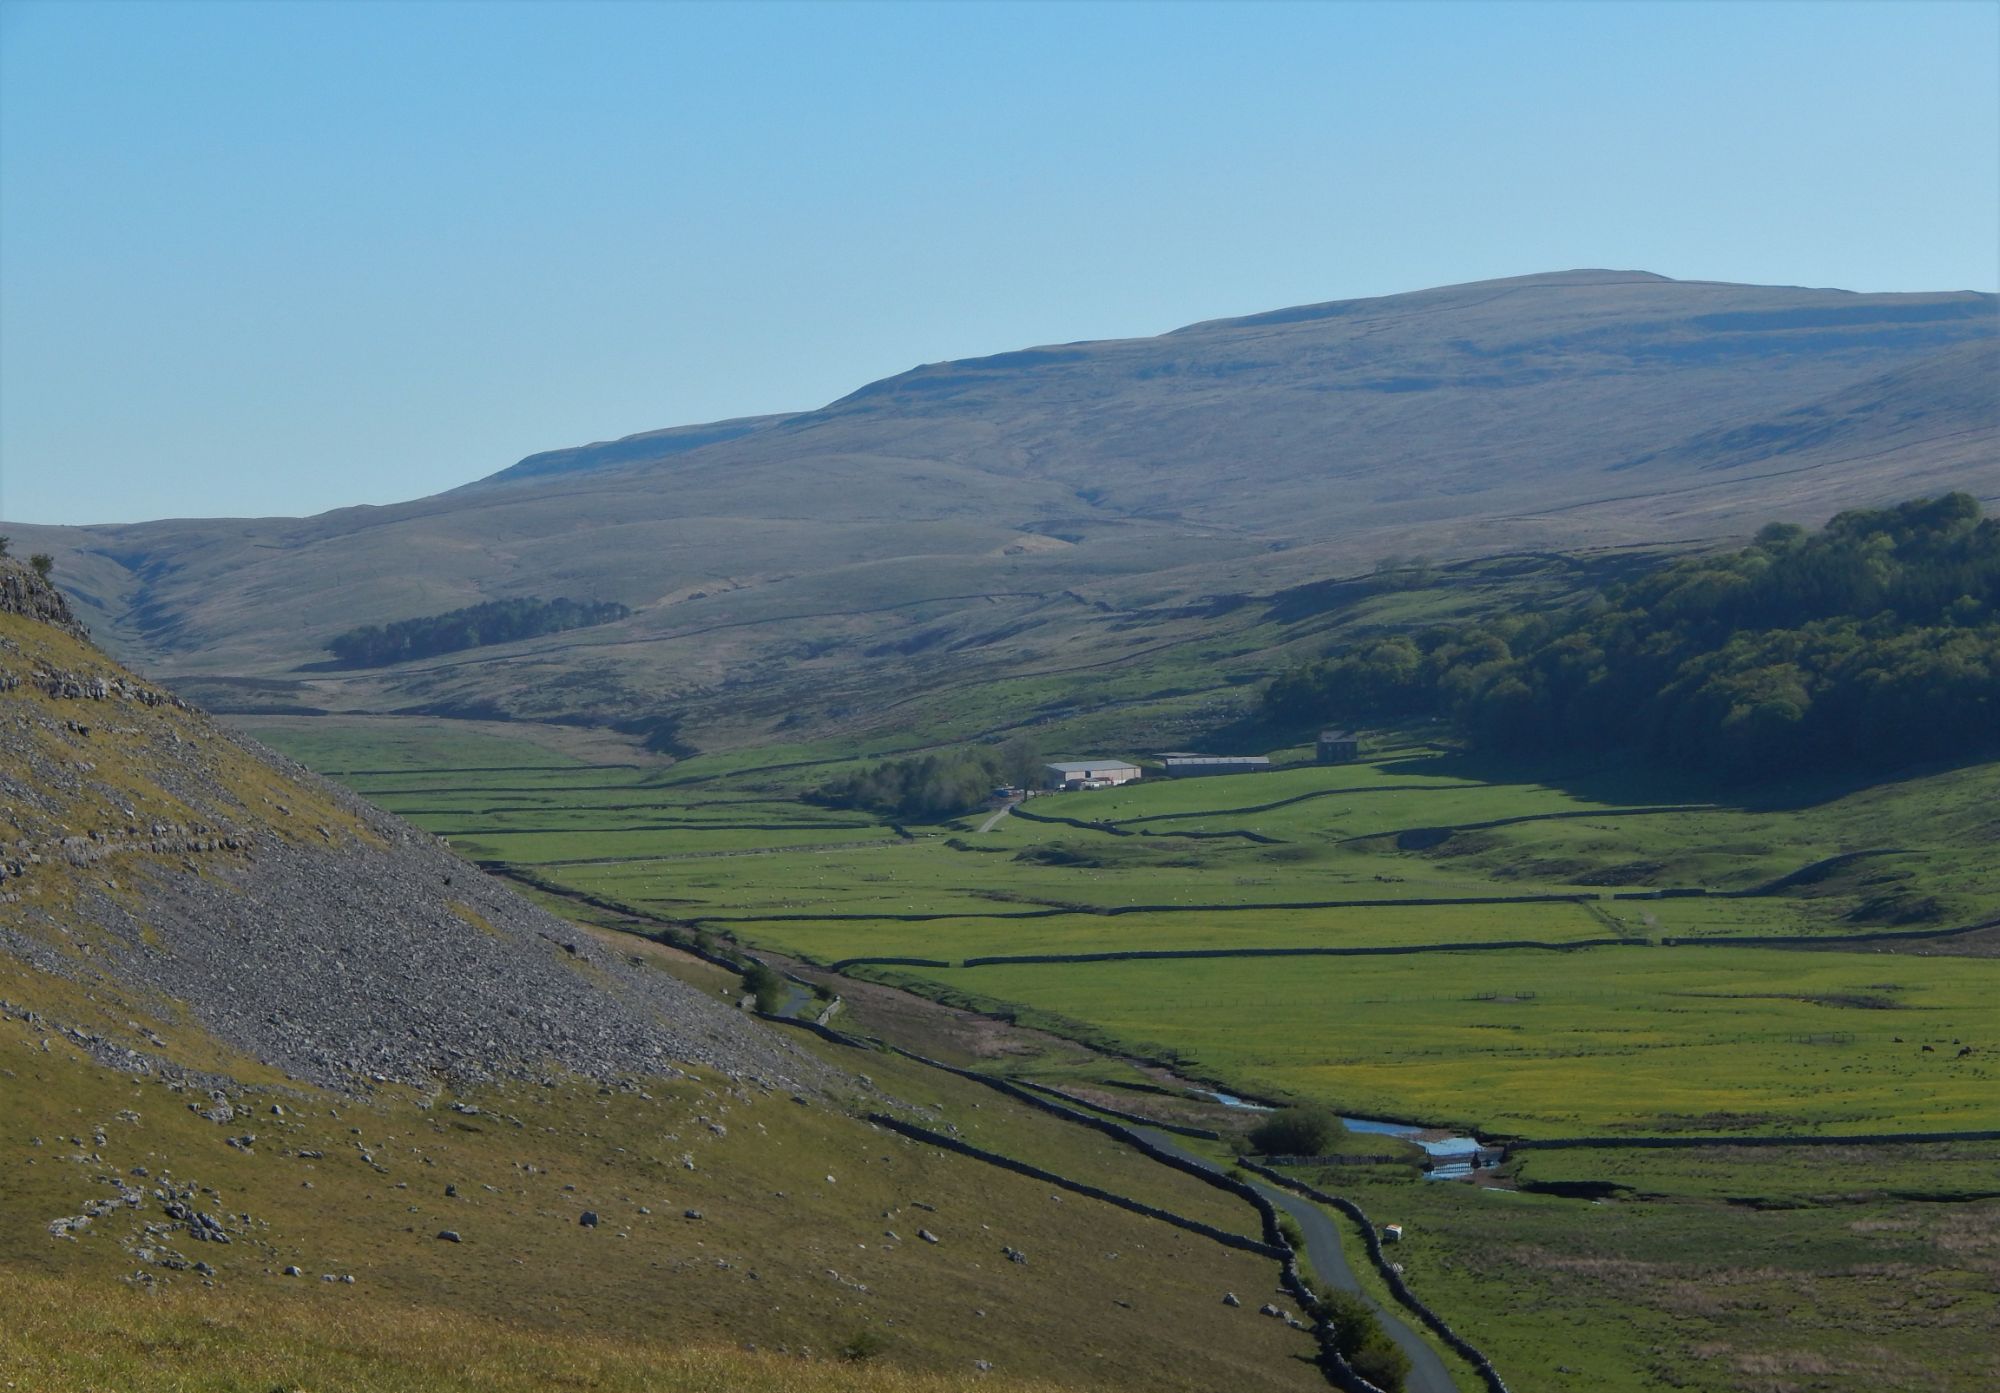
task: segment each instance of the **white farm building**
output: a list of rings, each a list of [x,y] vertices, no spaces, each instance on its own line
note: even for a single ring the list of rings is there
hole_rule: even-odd
[[[1116,785],[1141,778],[1142,770],[1137,766],[1125,761],[1106,759],[1080,760],[1050,762],[1043,767],[1043,782],[1047,788],[1061,788],[1074,785]]]

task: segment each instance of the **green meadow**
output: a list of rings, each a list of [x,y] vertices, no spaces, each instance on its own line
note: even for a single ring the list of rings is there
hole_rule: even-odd
[[[1941,1203],[1921,1189],[1931,1147],[1888,1148],[1785,1148],[1712,1152],[1589,1152],[1646,1167],[1647,1198],[1593,1200],[1491,1187],[1384,1180],[1376,1169],[1326,1171],[1303,1178],[1356,1200],[1379,1222],[1402,1222],[1406,1238],[1393,1252],[1408,1281],[1493,1359],[1512,1385],[1552,1393],[1671,1389],[1718,1393],[1781,1389],[1956,1390],[1992,1386],[2000,1305],[1991,1277],[1992,1254],[2000,1243],[2000,1203]],[[1999,1155],[1990,1146],[1978,1153],[1952,1148],[1947,1168],[1987,1167],[1988,1185]],[[1586,1153],[1528,1153],[1524,1176],[1560,1156]],[[1710,1177],[1716,1165],[1727,1166],[1734,1185]]]
[[[2000,1052],[1991,1048],[2000,961],[1688,947],[1429,954],[1420,958],[1240,958],[898,970],[967,997],[1026,1006],[1048,1017],[1085,1022],[1133,1050],[1170,1056],[1198,1075],[1230,1082],[1258,1095],[1324,1100],[1359,1114],[1457,1123],[1514,1136],[1736,1132],[1856,1133],[2000,1129]],[[1971,1057],[1955,1057],[1961,1039],[1988,1046]]]

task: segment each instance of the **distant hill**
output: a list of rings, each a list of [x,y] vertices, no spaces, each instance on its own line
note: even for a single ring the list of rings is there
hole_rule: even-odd
[[[1838,509],[1957,489],[2000,502],[2000,299],[1970,292],[1885,295],[1670,280],[1646,273],[1586,269],[1199,323],[1155,338],[1055,345],[912,369],[813,411],[665,430],[534,456],[481,481],[426,500],[303,518],[12,529],[19,545],[48,551],[100,634],[130,660],[190,682],[225,709],[437,712],[623,722],[670,717],[700,743],[861,721],[931,673],[985,661],[1008,673],[1063,668],[1128,651],[1157,616],[1360,571],[1388,554],[1459,558],[1523,550],[1687,543],[1737,537],[1769,518],[1818,524]],[[302,675],[334,633],[536,593],[624,603],[636,612],[621,622],[371,676]]]

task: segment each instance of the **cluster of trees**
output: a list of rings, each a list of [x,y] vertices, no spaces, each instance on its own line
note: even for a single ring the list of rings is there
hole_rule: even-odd
[[[1286,722],[1449,716],[1474,746],[1508,754],[1635,748],[1667,763],[1752,778],[1824,768],[1885,768],[1910,761],[2000,753],[2000,520],[1983,518],[1977,499],[1958,493],[1882,509],[1844,512],[1815,534],[1788,524],[1770,524],[1743,550],[1674,561],[1572,610],[1511,615],[1464,627],[1377,638],[1276,678],[1264,694],[1267,713]]]
[[[979,808],[997,785],[1027,785],[1035,777],[1039,759],[1030,743],[1017,739],[1002,744],[889,760],[838,778],[806,795],[807,801],[829,807],[864,809],[903,821],[924,822],[941,821]]]
[[[494,601],[442,614],[356,628],[334,637],[326,646],[344,666],[371,667],[528,638],[622,619],[631,613],[627,606],[614,602],[584,602],[560,597],[551,601],[534,598]]]

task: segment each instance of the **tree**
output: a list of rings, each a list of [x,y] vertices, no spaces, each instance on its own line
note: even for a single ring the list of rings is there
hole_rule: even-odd
[[[38,575],[45,580],[49,577],[53,567],[53,557],[47,553],[35,553],[30,558],[30,564]]]
[[[1273,1113],[1249,1133],[1249,1141],[1265,1155],[1321,1155],[1346,1132],[1340,1118],[1323,1106],[1309,1105],[1284,1108]]]
[[[756,1009],[766,1015],[776,1015],[784,1003],[785,983],[783,978],[764,962],[753,961],[742,975],[744,987],[755,997]]]
[[[4,535],[0,535],[0,557],[6,557],[9,553],[9,546],[11,539]]]
[[[1002,743],[997,753],[997,765],[1000,775],[1009,785],[1023,787],[1035,785],[1042,763],[1041,757],[1034,743],[1025,737],[1017,735]]]

